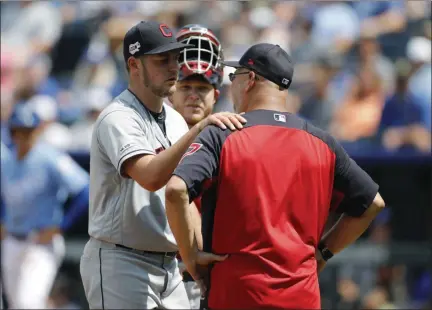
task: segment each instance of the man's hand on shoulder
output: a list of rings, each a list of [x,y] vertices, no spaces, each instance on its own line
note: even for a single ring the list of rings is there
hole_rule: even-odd
[[[207,125],[215,125],[223,129],[229,128],[231,130],[235,130],[244,128],[242,124],[246,123],[246,119],[239,114],[228,112],[220,112],[218,113],[212,114],[205,118],[205,119],[198,123],[199,129],[201,132]]]

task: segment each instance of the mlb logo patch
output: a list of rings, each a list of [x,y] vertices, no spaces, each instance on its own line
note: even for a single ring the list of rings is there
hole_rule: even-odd
[[[274,114],[274,120],[280,122],[282,122],[286,123],[286,116],[282,114]]]

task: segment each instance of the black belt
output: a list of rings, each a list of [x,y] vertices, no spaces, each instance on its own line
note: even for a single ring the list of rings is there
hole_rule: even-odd
[[[193,282],[195,281],[189,272],[185,271],[183,273],[183,282]]]
[[[148,251],[135,249],[119,244],[115,244],[116,246],[117,247],[125,249],[141,254],[146,254],[159,255],[165,257],[173,258],[177,256],[178,252],[166,252]]]

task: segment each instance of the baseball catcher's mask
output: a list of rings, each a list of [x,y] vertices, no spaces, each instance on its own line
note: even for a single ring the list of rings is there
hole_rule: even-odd
[[[194,74],[202,75],[208,82],[218,88],[221,86],[223,78],[223,67],[220,62],[223,60],[223,52],[222,47],[218,39],[210,29],[200,25],[186,25],[177,33],[177,41],[189,46],[181,51],[179,61],[180,69],[179,80],[184,79]]]

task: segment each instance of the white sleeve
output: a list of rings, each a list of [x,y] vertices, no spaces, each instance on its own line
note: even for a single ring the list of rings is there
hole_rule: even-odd
[[[171,107],[166,104],[165,103],[165,107],[167,114],[167,129],[168,135],[172,144],[174,144],[183,136],[189,131],[189,128],[186,122],[180,113],[179,113]]]
[[[122,175],[122,171],[121,169],[124,162],[131,157],[142,154],[148,154],[155,155],[155,153],[149,142],[145,132],[140,123],[138,116],[133,112],[116,110],[110,113],[105,116],[98,125],[96,129],[97,138],[99,144],[109,158],[111,162],[116,168],[118,172]]]

